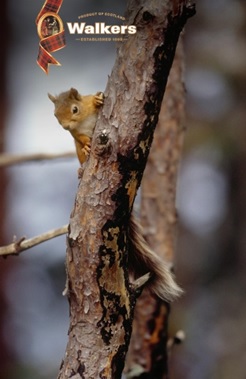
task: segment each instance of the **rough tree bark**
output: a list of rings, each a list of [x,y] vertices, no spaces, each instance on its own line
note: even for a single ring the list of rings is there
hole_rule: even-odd
[[[59,379],[71,378],[75,379],[86,378],[120,378],[122,372],[131,334],[134,307],[139,293],[129,282],[127,266],[128,234],[129,220],[137,190],[140,184],[154,133],[169,72],[173,59],[179,35],[188,17],[194,15],[194,6],[185,0],[173,1],[154,0],[150,2],[135,0],[129,2],[127,12],[127,23],[137,25],[137,32],[122,43],[118,51],[116,61],[105,92],[105,102],[95,130],[90,157],[83,170],[71,218],[67,242],[67,293],[70,305],[70,317],[69,338],[64,359],[61,366]]]
[[[184,112],[183,57],[183,51],[181,41],[179,41],[166,89],[153,142],[141,186],[141,223],[143,227],[145,237],[152,249],[172,265],[173,265],[176,236],[177,215],[175,202],[176,196],[176,185],[179,162],[181,157],[184,135]],[[131,378],[148,378],[163,379],[168,377],[168,348],[167,350],[169,305],[163,302],[144,290],[137,303],[134,314],[133,331],[126,364],[126,371]]]

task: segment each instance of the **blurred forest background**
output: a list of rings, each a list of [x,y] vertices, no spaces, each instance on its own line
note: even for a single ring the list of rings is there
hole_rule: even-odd
[[[178,183],[177,205],[179,216],[179,229],[175,262],[178,281],[185,290],[185,295],[173,305],[170,320],[170,333],[174,335],[179,328],[185,331],[186,338],[183,344],[174,348],[170,364],[170,379],[246,379],[246,274],[246,127],[246,4],[244,0],[199,0],[197,4],[197,15],[188,21],[184,35],[186,62],[187,117],[186,124],[187,130]],[[13,0],[3,0],[1,4],[1,60],[0,151],[16,154],[44,152],[53,153],[73,150],[73,139],[58,124],[53,115],[53,107],[46,93],[56,94],[73,86],[85,94],[103,90],[113,65],[116,51],[115,43],[80,43],[66,32],[67,47],[53,54],[63,66],[50,68],[50,73],[47,77],[36,64],[39,41],[36,30],[35,19],[43,4],[42,0],[17,2]],[[21,256],[0,259],[0,379],[50,379],[56,376],[66,346],[68,323],[68,304],[62,293],[65,281],[65,235],[24,252]],[[77,187],[77,159],[72,158],[38,163],[29,163],[1,169],[0,204],[1,220],[0,235],[1,245],[12,242],[13,237],[33,236],[68,223]],[[125,1],[118,2],[89,0],[65,1],[59,13],[64,22],[75,21],[80,14],[96,11],[106,11],[124,15]]]

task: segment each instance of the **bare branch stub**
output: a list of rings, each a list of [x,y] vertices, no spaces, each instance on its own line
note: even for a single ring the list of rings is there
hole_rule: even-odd
[[[59,375],[59,379],[78,377],[85,378],[120,378],[130,339],[133,315],[137,294],[132,288],[129,282],[127,266],[128,238],[129,221],[134,200],[143,174],[154,132],[168,75],[172,62],[179,34],[188,18],[193,11],[186,7],[186,2],[180,1],[179,13],[173,15],[172,2],[159,0],[152,2],[142,1],[142,7],[136,6],[134,10],[128,12],[128,23],[136,23],[138,32],[130,37],[120,46],[115,64],[105,92],[105,103],[95,130],[90,157],[83,172],[70,221],[67,254],[68,297],[70,305],[70,319],[69,338],[65,356]],[[101,145],[111,147],[107,150],[102,147],[98,150],[98,142],[102,134],[107,136],[106,140],[102,138]]]
[[[0,155],[0,167],[15,165],[24,163],[31,162],[46,160],[50,160],[64,158],[72,158],[76,156],[75,152],[65,152],[63,153],[56,153],[52,154],[48,153],[42,153],[26,154],[14,155],[6,153]]]
[[[49,240],[67,233],[68,228],[68,224],[59,228],[55,229],[49,231],[32,238],[28,239],[25,238],[27,237],[22,237],[18,240],[14,240],[14,242],[8,245],[4,246],[0,246],[0,257],[6,257],[10,255],[18,255],[22,252],[31,248],[37,245]]]

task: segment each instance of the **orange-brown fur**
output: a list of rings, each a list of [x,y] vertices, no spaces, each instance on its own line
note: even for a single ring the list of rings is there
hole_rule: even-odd
[[[76,89],[72,88],[68,91],[64,92],[57,96],[55,96],[48,94],[50,100],[54,103],[55,107],[54,113],[58,121],[62,126],[62,127],[70,132],[74,139],[78,158],[81,164],[85,162],[90,151],[91,141],[97,118],[97,115],[100,107],[103,103],[103,93],[99,92],[94,95],[90,95],[84,96],[80,95]]]

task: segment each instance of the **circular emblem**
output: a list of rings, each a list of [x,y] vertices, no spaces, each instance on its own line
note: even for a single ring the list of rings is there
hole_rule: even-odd
[[[48,38],[49,37],[57,34],[63,31],[63,23],[61,19],[57,14],[52,12],[48,12],[41,16],[38,22],[37,29],[40,39]]]

